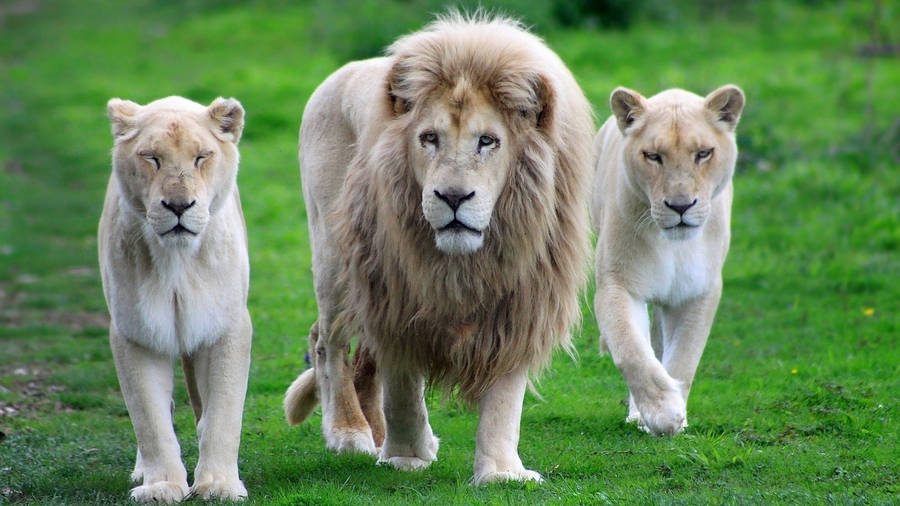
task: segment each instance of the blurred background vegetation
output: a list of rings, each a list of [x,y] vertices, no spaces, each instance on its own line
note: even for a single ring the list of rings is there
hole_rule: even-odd
[[[207,104],[219,95],[237,97],[248,111],[239,179],[249,231],[252,268],[250,306],[255,332],[240,468],[253,502],[264,504],[421,502],[448,503],[572,502],[577,503],[891,503],[900,491],[898,416],[900,369],[900,3],[887,1],[484,0],[485,9],[518,17],[549,44],[569,66],[594,107],[598,126],[608,115],[608,94],[619,84],[649,95],[674,86],[704,94],[729,81],[744,88],[748,103],[739,127],[732,247],[725,269],[725,292],[689,404],[691,427],[678,439],[649,438],[622,423],[624,384],[609,359],[599,356],[591,304],[585,303],[576,364],[561,355],[540,386],[544,401],[527,398],[522,427],[522,460],[550,478],[542,487],[507,485],[474,490],[464,484],[471,472],[475,416],[454,403],[431,399],[432,424],[442,439],[441,459],[425,473],[401,474],[373,466],[369,459],[336,457],[325,451],[316,418],[293,430],[284,424],[279,406],[285,388],[302,368],[306,332],[316,317],[305,216],[296,158],[297,134],[304,103],[320,81],[349,60],[377,56],[393,39],[420,27],[449,8],[476,9],[479,3],[430,0],[239,1],[197,0],[0,0],[0,502],[117,503],[125,499],[135,440],[118,388],[106,338],[108,321],[96,261],[96,228],[110,167],[111,138],[104,104],[113,95],[145,103],[174,93]],[[197,460],[192,417],[180,382],[176,394],[176,424],[189,470]]]

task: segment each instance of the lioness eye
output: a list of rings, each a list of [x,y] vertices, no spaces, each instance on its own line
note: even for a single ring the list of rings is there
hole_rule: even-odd
[[[145,159],[153,163],[154,164],[156,169],[160,169],[160,162],[158,158],[154,156],[145,156]]]
[[[482,135],[479,139],[479,147],[486,147],[494,145],[497,142],[496,139],[488,135]]]
[[[643,152],[644,157],[649,160],[655,163],[661,163],[661,156],[657,153]]]
[[[208,157],[205,155],[200,155],[196,157],[194,163],[195,167],[199,167],[200,163]]]
[[[420,135],[420,140],[423,144],[427,143],[436,145],[438,140],[438,135],[434,132],[428,131]]]
[[[696,155],[696,162],[699,162],[710,157],[712,153],[712,149],[708,149],[710,150],[702,150],[697,152]]]

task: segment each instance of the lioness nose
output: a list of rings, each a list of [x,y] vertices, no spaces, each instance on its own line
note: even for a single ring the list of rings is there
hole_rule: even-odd
[[[692,202],[685,204],[677,204],[669,203],[668,201],[664,201],[665,205],[670,208],[679,213],[679,215],[683,215],[686,211],[697,203],[696,197]]]
[[[465,195],[463,192],[452,190],[442,194],[438,190],[434,190],[434,194],[440,199],[444,201],[452,210],[456,211],[459,206],[466,200],[471,199],[475,194],[475,190]]]
[[[161,200],[161,203],[164,208],[168,209],[172,212],[179,217],[189,208],[193,206],[197,202],[193,199],[190,203],[178,202],[166,202],[165,200]]]

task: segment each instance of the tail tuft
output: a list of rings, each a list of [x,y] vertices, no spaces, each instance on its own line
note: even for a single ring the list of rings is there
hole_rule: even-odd
[[[310,414],[317,405],[319,401],[314,369],[310,368],[299,375],[290,386],[286,392],[283,405],[287,422],[291,426],[295,426],[303,422]]]

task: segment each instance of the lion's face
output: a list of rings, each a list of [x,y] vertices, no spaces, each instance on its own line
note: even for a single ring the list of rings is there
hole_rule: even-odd
[[[238,156],[236,146],[243,123],[243,110],[237,101],[218,99],[208,108],[183,99],[168,98],[143,106],[113,98],[108,107],[115,137],[114,164],[120,187],[128,205],[145,219],[149,231],[165,246],[184,247],[197,244],[213,214],[232,188],[236,177]]]
[[[469,93],[462,101],[448,93],[424,105],[422,113],[410,127],[410,162],[416,178],[422,189],[422,208],[424,216],[433,229],[437,248],[450,255],[473,253],[482,247],[484,233],[490,222],[494,206],[506,181],[511,161],[509,132],[501,114],[487,98],[478,93]]]
[[[672,240],[688,239],[696,235],[710,216],[711,202],[732,178],[737,153],[734,131],[744,103],[743,93],[735,86],[726,86],[710,94],[706,99],[680,90],[670,90],[647,100],[635,92],[621,88],[614,91],[610,102],[625,137],[624,161],[630,186],[650,203],[650,216],[665,236]]]

